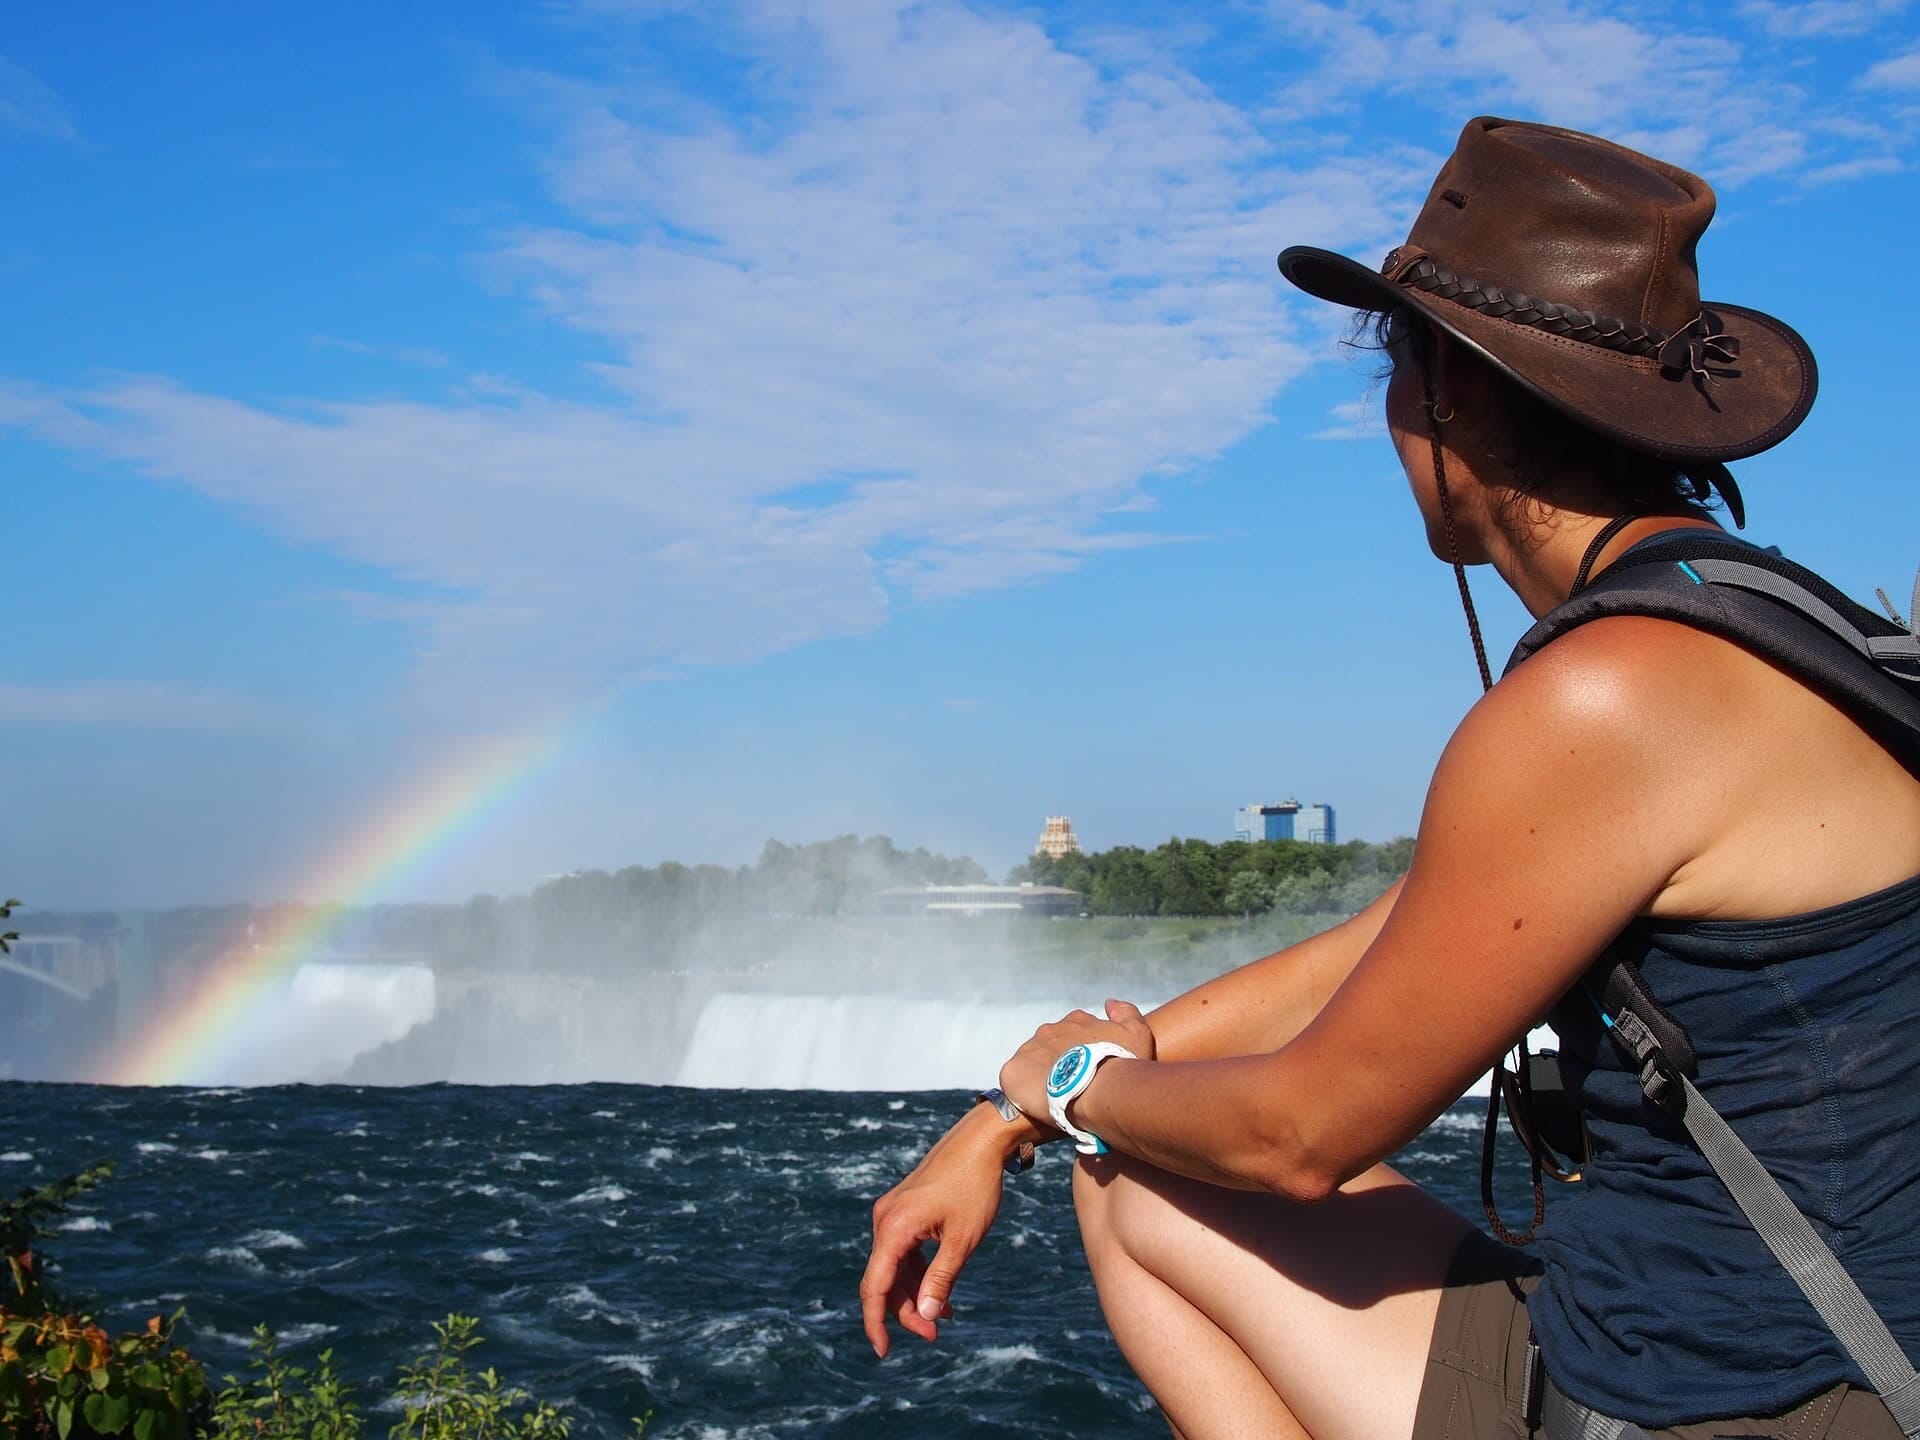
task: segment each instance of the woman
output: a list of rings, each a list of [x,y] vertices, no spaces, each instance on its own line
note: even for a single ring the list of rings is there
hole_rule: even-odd
[[[1632,958],[1694,1038],[1701,1091],[1718,1105],[1831,1243],[1908,1355],[1920,1350],[1920,1148],[1904,1139],[1920,1090],[1920,781],[1828,701],[1735,644],[1672,621],[1618,615],[1573,628],[1493,685],[1452,736],[1430,786],[1410,874],[1368,909],[1330,932],[1208,983],[1146,1016],[1121,1002],[1044,1027],[1001,1071],[1011,1121],[977,1105],[875,1209],[875,1244],[862,1291],[868,1335],[886,1353],[886,1316],[931,1341],[957,1273],[992,1222],[1006,1156],[1048,1138],[1048,1073],[1071,1046],[1105,1042],[1138,1058],[1094,1059],[1060,1119],[1110,1149],[1077,1164],[1074,1199],[1098,1293],[1116,1339],[1180,1436],[1467,1437],[1586,1433],[1581,1406],[1666,1436],[1894,1436],[1901,1433],[1682,1130],[1642,1103],[1631,1073],[1598,1038],[1584,1056],[1594,1156],[1583,1190],[1557,1207],[1534,1255],[1503,1249],[1384,1165],[1608,954]],[[1770,447],[1797,426],[1813,399],[1813,362],[1797,334],[1764,314],[1700,301],[1693,249],[1714,208],[1709,187],[1684,171],[1575,132],[1482,118],[1469,123],[1410,234],[1379,271],[1300,247],[1281,256],[1282,272],[1311,293],[1374,314],[1391,363],[1385,419],[1438,558],[1491,565],[1537,617],[1652,535],[1717,528],[1701,502],[1710,483],[1740,505],[1723,463]],[[1569,1409],[1540,1432],[1528,1341]]]

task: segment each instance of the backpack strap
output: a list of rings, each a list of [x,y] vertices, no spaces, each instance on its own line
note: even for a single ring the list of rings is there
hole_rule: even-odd
[[[1537,622],[1522,638],[1505,668],[1509,671],[1554,639],[1587,622],[1615,615],[1643,615],[1683,623],[1731,641],[1786,671],[1837,706],[1911,772],[1920,775],[1920,629],[1909,628],[1854,602],[1818,576],[1776,554],[1728,536],[1686,528],[1666,532],[1635,545],[1586,588]]]

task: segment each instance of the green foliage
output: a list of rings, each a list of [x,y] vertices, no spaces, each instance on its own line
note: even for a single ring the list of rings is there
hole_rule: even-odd
[[[571,1424],[550,1404],[534,1404],[525,1391],[505,1386],[491,1367],[475,1373],[468,1362],[468,1353],[482,1342],[473,1317],[454,1314],[432,1328],[438,1340],[434,1351],[401,1371],[398,1384],[404,1404],[404,1420],[390,1431],[390,1440],[566,1440]]]
[[[332,1350],[320,1352],[315,1372],[290,1363],[278,1354],[278,1338],[267,1325],[256,1326],[249,1348],[251,1379],[244,1381],[230,1375],[214,1403],[211,1440],[360,1440],[364,1423],[349,1388],[332,1371]]]
[[[171,1339],[184,1313],[150,1319],[143,1331],[112,1337],[87,1315],[64,1313],[43,1276],[45,1258],[36,1247],[43,1226],[112,1172],[103,1164],[0,1203],[0,1242],[9,1263],[12,1294],[0,1293],[0,1437],[17,1440],[364,1440],[364,1419],[350,1388],[334,1371],[331,1351],[322,1351],[313,1370],[288,1362],[269,1326],[255,1328],[246,1380],[230,1376],[217,1396],[210,1393],[202,1366]],[[482,1341],[474,1318],[452,1314],[433,1328],[437,1344],[426,1356],[402,1369],[395,1385],[405,1418],[390,1430],[391,1440],[567,1440],[570,1423],[553,1404],[535,1402],[524,1390],[507,1386],[493,1369],[474,1371],[467,1356]],[[646,1429],[643,1417],[634,1421],[636,1438]]]
[[[113,1338],[84,1315],[21,1315],[0,1308],[0,1433],[26,1440],[93,1440],[97,1437],[130,1436],[134,1440],[188,1440],[195,1435],[207,1392],[201,1365],[170,1342],[178,1314],[170,1322],[154,1316],[144,1331]]]
[[[107,1178],[112,1167],[102,1164],[0,1203],[0,1251],[5,1253],[12,1293],[0,1293],[0,1435],[26,1440],[94,1440],[98,1437],[128,1436],[135,1440],[189,1440],[205,1407],[206,1385],[202,1367],[171,1341],[178,1314],[169,1322],[155,1315],[143,1331],[112,1337],[85,1314],[65,1313],[45,1278],[45,1259],[38,1238],[47,1221],[66,1211],[70,1201]]]
[[[87,1170],[21,1193],[13,1199],[0,1201],[0,1252],[6,1259],[13,1289],[12,1296],[0,1295],[0,1301],[19,1314],[45,1314],[53,1308],[53,1296],[44,1286],[44,1267],[35,1250],[36,1239],[46,1222],[64,1213],[71,1201],[111,1176],[113,1166],[103,1162]]]
[[[1287,840],[1251,843],[1239,840],[1219,843],[1174,837],[1150,852],[1133,846],[1058,858],[1036,855],[1009,873],[1009,883],[1030,882],[1079,890],[1088,897],[1087,908],[1094,916],[1249,916],[1265,913],[1332,918],[1357,912],[1406,872],[1411,862],[1413,840],[1400,838],[1383,845],[1355,842],[1333,845]]]
[[[554,1405],[537,1402],[524,1390],[507,1386],[492,1368],[476,1371],[467,1357],[482,1341],[475,1318],[454,1314],[432,1328],[436,1342],[432,1350],[400,1370],[395,1389],[404,1417],[389,1430],[389,1440],[567,1440],[571,1424]],[[277,1337],[264,1325],[257,1327],[250,1345],[249,1380],[229,1376],[214,1404],[206,1440],[363,1440],[365,1421],[350,1389],[333,1372],[331,1351],[320,1352],[316,1371],[293,1365],[279,1355]],[[636,1440],[643,1435],[647,1419],[634,1420]]]

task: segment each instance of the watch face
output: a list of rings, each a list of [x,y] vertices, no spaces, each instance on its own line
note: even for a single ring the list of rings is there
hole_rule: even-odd
[[[1090,1053],[1085,1045],[1080,1045],[1066,1051],[1058,1059],[1048,1077],[1047,1088],[1050,1095],[1059,1096],[1072,1089],[1089,1063]]]

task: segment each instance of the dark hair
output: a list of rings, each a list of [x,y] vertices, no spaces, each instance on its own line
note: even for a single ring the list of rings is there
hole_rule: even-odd
[[[1624,513],[1701,515],[1708,512],[1705,495],[1675,462],[1635,450],[1598,433],[1544,401],[1507,376],[1488,367],[1497,396],[1498,427],[1509,443],[1495,456],[1511,470],[1515,504],[1532,498],[1550,502],[1568,475],[1579,475],[1599,487]],[[1403,306],[1388,311],[1358,311],[1346,343],[1353,349],[1377,352],[1382,358],[1374,372],[1375,380],[1389,379],[1397,362],[1411,357],[1428,364],[1442,333],[1415,310]],[[1473,352],[1456,345],[1456,353],[1483,364]]]

